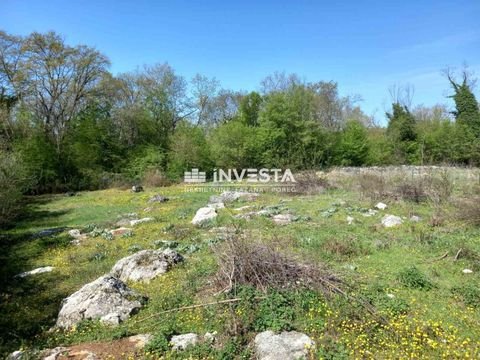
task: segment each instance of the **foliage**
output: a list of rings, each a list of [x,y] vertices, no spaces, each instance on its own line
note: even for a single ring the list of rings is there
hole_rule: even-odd
[[[398,279],[403,285],[407,287],[421,289],[425,290],[429,290],[433,287],[433,283],[428,279],[426,275],[421,272],[416,266],[410,266],[412,267],[405,268],[401,271],[400,271],[398,275]]]

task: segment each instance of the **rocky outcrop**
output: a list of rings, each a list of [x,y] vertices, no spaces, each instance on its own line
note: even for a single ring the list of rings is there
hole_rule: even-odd
[[[105,275],[86,285],[65,299],[63,300],[61,309],[57,319],[56,326],[62,328],[69,328],[81,321],[89,319],[100,319],[101,321],[111,325],[116,325],[125,320],[135,313],[142,307],[147,299],[131,289],[122,281],[110,275]]]
[[[183,257],[175,251],[170,249],[164,250],[143,250],[120,260],[115,264],[110,273],[113,276],[123,281],[138,281],[147,282],[165,273],[174,265],[184,260]]]
[[[294,360],[307,358],[309,352],[315,345],[312,339],[306,335],[302,333],[294,331],[277,334],[271,331],[266,331],[256,335],[254,342],[254,351],[258,360]]]

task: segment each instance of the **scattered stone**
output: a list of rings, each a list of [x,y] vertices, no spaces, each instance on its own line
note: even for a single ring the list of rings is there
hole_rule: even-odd
[[[143,208],[143,212],[146,212],[147,213],[152,211],[154,209],[152,207],[148,207],[144,209]]]
[[[383,226],[387,228],[394,227],[401,225],[403,222],[401,218],[397,216],[393,215],[386,215],[382,218],[381,222]]]
[[[356,265],[348,264],[344,266],[345,268],[346,269],[351,271],[355,271],[357,270],[357,266]]]
[[[217,202],[215,203],[210,203],[206,206],[214,209],[221,209],[225,208],[225,206],[223,202]]]
[[[131,336],[127,338],[129,342],[134,343],[135,348],[139,349],[143,349],[153,338],[153,335],[151,334],[139,334],[137,335]]]
[[[116,316],[120,322],[124,321],[139,310],[147,299],[131,289],[122,281],[110,275],[105,275],[86,285],[65,299],[63,300],[61,309],[57,319],[56,326],[60,328],[70,328],[81,321],[89,319],[103,319],[107,321],[114,321]]]
[[[15,275],[15,277],[22,278],[28,277],[28,276],[40,274],[44,273],[51,272],[54,270],[54,267],[50,266],[45,266],[47,267],[42,267],[34,269],[34,270],[23,272],[19,274]]]
[[[136,226],[136,225],[148,222],[151,222],[155,220],[155,219],[150,217],[146,217],[146,218],[139,219],[135,219],[130,221],[130,226]]]
[[[199,341],[199,338],[197,334],[193,333],[186,333],[188,334],[177,335],[173,336],[170,341],[173,350],[185,350],[187,347],[196,345]]]
[[[225,202],[231,202],[235,201],[239,199],[243,199],[249,201],[255,200],[259,195],[258,193],[253,193],[237,191],[226,191],[219,195],[221,196],[217,196],[215,195],[210,197],[209,202],[210,203]]]
[[[44,350],[40,353],[40,358],[44,360],[56,360],[62,355],[69,351],[66,347],[55,347],[57,348]]]
[[[198,209],[191,223],[195,225],[199,225],[207,221],[212,220],[217,216],[216,210],[214,208],[208,207],[204,207],[199,209]]]
[[[113,236],[120,236],[128,234],[132,234],[133,230],[131,228],[121,227],[120,228],[114,229],[109,231],[109,233]]]
[[[73,229],[68,231],[69,236],[70,236],[74,239],[70,242],[75,245],[80,245],[82,241],[86,240],[87,236],[87,234],[82,234],[80,230],[78,229]]]
[[[294,360],[307,358],[310,349],[314,348],[315,344],[311,338],[302,333],[294,331],[277,334],[271,331],[266,331],[256,335],[254,342],[254,349],[258,360]]]
[[[380,202],[376,204],[375,207],[376,208],[380,210],[384,210],[388,207],[387,206],[385,203],[381,202]]]
[[[106,325],[115,326],[119,326],[122,321],[122,320],[119,315],[119,314],[114,313],[110,313],[100,318],[100,322]]]
[[[140,281],[147,282],[167,272],[174,265],[184,260],[183,257],[175,251],[170,249],[164,250],[143,250],[120,260],[114,265],[110,273],[110,275],[115,277],[125,282],[130,281]]]
[[[211,344],[215,342],[217,337],[217,331],[213,331],[215,332],[209,332],[205,333],[204,338],[205,341]]]
[[[21,360],[25,354],[24,351],[18,350],[13,352],[7,356],[6,360]]]
[[[377,211],[378,210],[368,209],[368,211],[362,214],[365,217],[370,217],[375,215],[379,212]]]
[[[410,217],[410,221],[415,222],[420,222],[421,220],[421,218],[419,216],[415,215],[414,215]]]
[[[395,295],[390,293],[388,293],[387,296],[388,298],[393,299],[395,298]]]
[[[470,269],[464,269],[461,271],[465,274],[470,274],[474,272]]]
[[[158,194],[157,194],[153,196],[148,200],[148,203],[156,203],[154,202],[163,203],[169,201],[169,198]]]
[[[295,216],[294,216],[291,214],[276,214],[278,215],[274,215],[273,218],[272,218],[276,225],[286,225],[290,223],[295,220]]]
[[[134,185],[133,187],[132,185],[131,192],[136,193],[142,192],[144,191],[143,187],[138,185]]]
[[[347,219],[347,224],[350,225],[352,225],[355,220],[352,216],[347,216],[346,221]]]

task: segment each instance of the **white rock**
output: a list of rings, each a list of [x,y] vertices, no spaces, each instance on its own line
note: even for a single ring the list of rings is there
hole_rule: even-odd
[[[419,216],[415,215],[414,215],[410,217],[410,221],[414,222],[418,222],[422,220],[421,219]]]
[[[387,297],[391,299],[395,298],[395,295],[390,293],[389,294],[388,292]]]
[[[170,341],[173,350],[185,350],[187,347],[196,345],[198,343],[199,339],[198,335],[194,333],[186,333],[188,334],[177,335],[173,336]]]
[[[216,211],[214,208],[208,207],[205,207],[198,209],[191,223],[195,225],[199,225],[203,223],[204,222],[214,219],[217,215]]]
[[[387,207],[388,206],[384,203],[380,202],[376,204],[375,207],[380,210],[385,210]]]
[[[57,360],[60,356],[68,351],[68,349],[64,347],[57,347],[53,349],[51,349],[43,350],[40,355],[40,358],[44,360]]]
[[[33,270],[25,272],[15,275],[15,277],[23,278],[28,276],[40,274],[44,273],[51,272],[54,270],[54,267],[50,266],[45,266],[47,267],[43,267],[37,268]]]
[[[146,217],[146,218],[130,220],[130,226],[135,226],[139,224],[149,222],[154,221],[154,218],[148,217]]]
[[[204,337],[205,341],[209,342],[210,343],[214,343],[216,340],[217,335],[217,331],[213,331],[215,332],[209,332],[205,333]]]
[[[403,222],[401,218],[397,216],[393,215],[386,215],[382,218],[381,222],[383,226],[387,228],[394,227],[401,225]]]
[[[277,334],[271,331],[267,331],[260,333],[255,337],[254,346],[255,353],[258,360],[294,360],[307,358],[310,349],[314,348],[315,344],[311,338],[302,333],[294,331]]]
[[[470,269],[464,269],[461,271],[465,274],[470,274],[474,272]]]
[[[379,212],[377,210],[369,209],[367,212],[362,214],[365,217],[370,217],[375,215]]]
[[[91,319],[102,319],[114,322],[117,315],[120,321],[124,321],[141,308],[146,299],[133,290],[127,287],[125,283],[118,279],[109,275],[105,275],[86,285],[65,299],[63,300],[61,309],[57,319],[56,326],[60,328],[69,328],[81,321]]]
[[[6,360],[21,360],[24,354],[24,351],[18,350],[13,352],[7,356]]]
[[[348,224],[348,225],[352,225],[355,220],[353,217],[349,216],[348,215],[346,219]]]
[[[143,250],[120,260],[114,265],[110,273],[113,276],[125,282],[130,281],[140,281],[147,282],[165,273],[174,265],[184,260],[183,257],[175,251],[170,249],[165,250]]]

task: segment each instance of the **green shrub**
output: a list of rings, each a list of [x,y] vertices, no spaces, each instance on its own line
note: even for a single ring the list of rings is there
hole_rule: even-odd
[[[455,287],[452,289],[452,293],[461,297],[465,305],[476,308],[480,307],[480,289],[477,285],[471,284]]]
[[[425,290],[429,290],[433,287],[433,283],[429,280],[427,276],[420,271],[417,267],[411,266],[401,271],[398,275],[398,280],[405,286],[411,288],[421,289]]]

